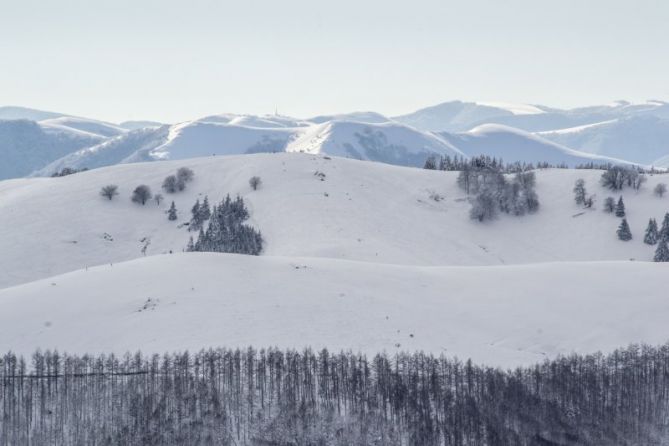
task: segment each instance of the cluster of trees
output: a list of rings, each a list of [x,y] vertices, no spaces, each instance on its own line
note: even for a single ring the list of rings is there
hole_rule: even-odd
[[[657,245],[654,257],[654,262],[669,262],[669,213],[666,213],[663,220],[662,226],[658,230],[658,224],[654,218],[650,219],[644,235],[644,243],[652,246]]]
[[[211,211],[208,200],[208,196],[205,196],[201,204],[198,198],[191,210],[192,217],[189,223],[188,227],[189,231],[198,231],[202,229],[205,222],[210,219],[211,215]]]
[[[162,184],[162,189],[167,193],[174,193],[185,190],[187,183],[192,181],[194,177],[194,172],[190,169],[186,167],[180,167],[175,175],[170,175],[165,178]]]
[[[248,219],[249,214],[242,198],[238,196],[234,201],[228,195],[219,205],[215,205],[210,211],[206,202],[206,213],[204,209],[205,203],[201,204],[197,202],[193,209],[193,218],[189,227],[196,224],[199,234],[196,241],[191,237],[186,250],[191,251],[220,252],[259,255],[263,246],[263,239],[261,233],[254,228],[243,223]],[[210,220],[205,231],[203,227],[205,220]]]
[[[489,163],[493,160],[503,173],[515,173],[521,171],[552,168],[567,169],[570,167],[565,163],[553,164],[546,162],[529,163],[516,161],[516,162],[505,164],[502,159],[491,158],[490,156],[482,155],[469,159],[458,156],[451,157],[448,155],[443,156],[431,155],[425,160],[424,169],[451,171],[462,171],[468,164],[475,163],[480,163],[482,159]],[[639,174],[648,173],[652,174],[664,172],[655,168],[645,169],[639,166],[629,167],[622,167],[609,163],[601,163],[589,162],[574,166],[575,169],[602,170],[608,171],[614,169],[631,170],[635,171]]]
[[[66,167],[64,168],[63,168],[59,171],[54,172],[51,176],[52,177],[62,177],[82,172],[89,170],[89,169],[85,167],[83,168],[78,168],[80,169],[74,168]]]
[[[184,190],[187,183],[193,180],[194,176],[194,172],[190,169],[186,167],[182,167],[177,170],[177,174],[166,177],[162,185],[163,190],[168,193],[173,193]],[[141,184],[134,189],[131,195],[131,201],[139,204],[144,205],[153,198],[159,206],[164,198],[162,194],[158,193],[154,195],[149,185]],[[109,184],[101,188],[100,195],[111,201],[118,194],[118,186],[114,184]],[[172,202],[172,206],[168,212],[168,217],[171,221],[176,219],[176,209],[174,209],[174,202]]]
[[[659,347],[633,346],[612,353],[563,357],[537,365],[508,371],[421,353],[367,357],[359,354],[267,349],[228,350],[224,349],[146,356],[140,354],[67,356],[53,352],[35,353],[29,362],[10,353],[0,359],[0,445],[39,444],[78,445],[285,445],[484,446],[577,444],[595,446],[631,444],[662,445],[669,434],[669,345]]]
[[[502,173],[512,173],[523,172],[540,168],[559,167],[544,163],[540,163],[535,166],[533,163],[517,162],[505,164],[501,158],[499,159],[485,155],[474,157],[468,159],[463,157],[457,156],[451,157],[447,155],[439,157],[432,155],[425,162],[424,168],[431,170],[454,171],[460,171],[468,169],[475,169],[488,168],[496,170]]]
[[[499,211],[517,216],[536,212],[539,208],[539,200],[535,190],[536,180],[534,172],[517,172],[509,181],[503,173],[503,169],[497,161],[483,158],[477,162],[467,163],[458,175],[457,182],[460,188],[464,190],[468,195],[474,195],[470,212],[470,217],[481,222],[495,217]]]
[[[585,180],[581,179],[578,179],[575,184],[573,191],[576,204],[581,205],[587,208],[592,208],[594,204],[594,196],[588,194],[585,185]]]
[[[621,190],[625,187],[631,187],[636,190],[640,189],[640,187],[648,180],[641,169],[633,167],[622,166],[614,165],[616,166],[611,166],[603,172],[600,181],[603,186],[612,190],[617,191]]]

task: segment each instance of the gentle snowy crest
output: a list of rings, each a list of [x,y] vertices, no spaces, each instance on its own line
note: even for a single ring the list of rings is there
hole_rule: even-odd
[[[667,269],[660,264],[620,262],[569,263],[491,267],[409,267],[312,258],[257,257],[201,253],[180,253],[155,256],[120,264],[100,266],[0,291],[0,304],[11,311],[0,311],[0,349],[29,354],[38,346],[76,353],[142,351],[148,353],[221,346],[256,346],[304,347],[352,350],[373,354],[380,351],[421,350],[472,359],[484,364],[513,367],[572,352],[608,351],[631,342],[661,343],[666,341],[666,318],[669,308],[664,281]]]

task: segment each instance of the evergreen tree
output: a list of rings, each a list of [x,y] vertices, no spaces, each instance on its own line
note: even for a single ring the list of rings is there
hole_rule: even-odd
[[[197,251],[222,252],[257,255],[261,252],[263,241],[260,232],[243,223],[248,217],[248,212],[242,199],[238,196],[233,202],[229,195],[218,205],[213,207],[209,224],[206,231],[200,226],[200,232],[192,250]]]
[[[168,220],[173,221],[177,219],[177,212],[174,201],[172,201],[171,205],[168,211],[166,212],[168,216]]]
[[[658,233],[658,228],[656,220],[652,217],[649,221],[645,234],[644,239],[644,243],[651,245],[655,245],[657,243],[659,234]]]
[[[585,181],[582,179],[578,179],[576,182],[573,190],[574,194],[575,201],[577,205],[584,205],[586,201],[586,196]]]
[[[622,196],[621,195],[616,206],[615,211],[615,215],[618,217],[625,217],[626,213],[625,212],[625,207]]]
[[[628,224],[626,219],[624,217],[617,231],[618,239],[624,241],[628,241],[632,239],[632,235]]]
[[[205,221],[210,219],[211,213],[210,207],[207,196],[205,196],[203,201],[199,209],[199,217],[202,224]]]
[[[437,169],[437,165],[436,156],[434,155],[430,155],[426,160],[424,165],[424,169],[432,170],[436,170]]]
[[[660,240],[654,256],[654,262],[669,262],[669,247],[666,240]]]
[[[192,216],[191,220],[189,224],[189,231],[195,231],[201,229],[203,221],[201,219],[201,214],[200,207],[201,207],[199,199],[197,199],[194,205],[191,210]]]
[[[190,236],[189,239],[186,249],[186,251],[191,252],[195,250],[195,248],[194,241],[192,236]]]
[[[666,213],[664,217],[662,226],[659,232],[659,235],[658,240],[663,240],[669,242],[669,213]]]

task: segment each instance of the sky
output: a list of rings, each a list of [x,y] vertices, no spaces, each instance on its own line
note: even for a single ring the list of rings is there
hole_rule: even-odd
[[[566,107],[607,103],[623,98],[634,102],[669,97],[669,0],[328,0],[235,1],[197,0],[0,0],[0,105],[18,105],[119,122],[136,118],[176,122],[222,112],[261,114],[278,112],[299,117],[370,109],[388,115],[401,114],[449,100],[520,102]]]

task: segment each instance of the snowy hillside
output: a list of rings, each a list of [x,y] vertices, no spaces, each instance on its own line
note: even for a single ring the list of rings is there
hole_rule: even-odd
[[[251,212],[251,223],[261,230],[266,241],[264,255],[318,257],[413,265],[493,265],[561,261],[652,259],[653,249],[642,242],[642,234],[650,216],[660,220],[669,209],[669,199],[656,198],[651,191],[658,182],[669,183],[668,175],[653,175],[639,192],[627,189],[623,193],[634,239],[629,242],[618,241],[615,232],[620,220],[602,211],[602,203],[611,193],[599,186],[600,171],[554,169],[537,172],[537,191],[542,206],[538,213],[520,218],[504,215],[491,223],[475,224],[467,216],[470,206],[464,193],[456,186],[456,172],[432,171],[298,153],[286,153],[202,158],[188,160],[118,165],[59,178],[20,179],[0,182],[0,253],[0,288],[92,266],[140,258],[146,245],[146,255],[183,251],[190,233],[178,225],[189,220],[192,204],[207,195],[211,203],[220,201],[226,194],[243,196]],[[159,208],[153,201],[144,206],[130,202],[130,192],[139,184],[147,184],[157,193],[164,178],[183,165],[194,169],[195,179],[184,192],[168,195]],[[588,192],[596,195],[595,210],[584,210],[574,203],[572,189],[577,178],[585,178]],[[101,186],[118,184],[120,195],[111,202],[99,196]],[[173,199],[180,214],[176,222],[168,221],[164,212]],[[255,192],[247,184],[252,175],[260,175],[264,184]]]
[[[144,161],[148,160],[145,156],[145,152],[153,149],[166,141],[169,130],[168,126],[154,128],[144,128],[128,132],[113,138],[107,139],[97,144],[68,154],[33,172],[32,176],[48,176],[67,167],[78,169],[85,168],[92,169],[127,162],[128,158]]]
[[[494,102],[469,102],[453,101],[422,109],[409,114],[395,117],[396,120],[426,131],[446,131],[455,132],[466,131],[483,124],[501,124],[531,132],[556,130],[597,123],[609,120],[635,116],[653,116],[661,118],[669,118],[669,104],[662,101],[651,100],[636,104],[625,101],[618,101],[608,104],[562,110],[540,105],[518,104],[509,104]]]
[[[58,118],[68,116],[64,114],[60,113],[38,110],[24,107],[10,106],[0,106],[0,120],[17,120],[21,119],[35,121]]]
[[[540,136],[565,146],[591,153],[618,158],[626,159],[643,164],[651,165],[659,158],[669,153],[669,119],[663,119],[653,116],[637,116],[627,118],[617,119],[589,125],[539,133]]]
[[[464,133],[440,133],[439,136],[448,141],[468,156],[487,155],[499,158],[509,162],[520,161],[531,163],[546,162],[555,165],[565,164],[571,167],[591,162],[604,164],[608,163],[625,164],[623,160],[573,150],[527,132],[509,127],[496,124],[484,124]]]
[[[419,132],[412,128],[401,124],[388,122],[379,124],[373,124],[350,121],[330,121],[311,128],[287,146],[287,152],[302,152],[314,154],[325,154],[364,160],[378,161],[384,163],[407,166],[422,166],[430,155],[434,154],[438,155],[463,156],[464,154],[456,148],[432,134]]]
[[[90,119],[69,117],[59,117],[40,121],[41,125],[54,128],[68,128],[78,130],[102,137],[112,137],[126,132],[126,129],[123,128],[110,123]]]
[[[666,339],[666,319],[669,312],[665,283],[666,267],[646,262],[598,262],[486,267],[410,267],[310,258],[259,257],[204,253],[183,253],[155,256],[129,262],[92,268],[0,291],[0,348],[30,355],[36,347],[79,353],[136,351],[139,347],[146,353],[224,346],[326,347],[332,351],[347,349],[368,353],[422,350],[508,367],[534,363],[561,353],[607,351],[632,342],[663,343]]]
[[[378,124],[360,121],[326,121],[321,124],[280,116],[215,115],[170,126],[137,130],[106,141],[95,147],[88,148],[59,159],[34,174],[44,176],[64,167],[91,168],[121,163],[156,160],[176,160],[203,156],[257,153],[290,152],[320,153],[403,165],[422,166],[429,155],[461,154],[458,150],[434,135],[420,131],[397,123],[385,122]]]
[[[29,120],[23,119],[19,120],[0,120],[0,180],[10,178],[25,176],[55,160],[81,148],[96,144],[104,138],[100,136],[69,128],[58,128],[37,123]]]

